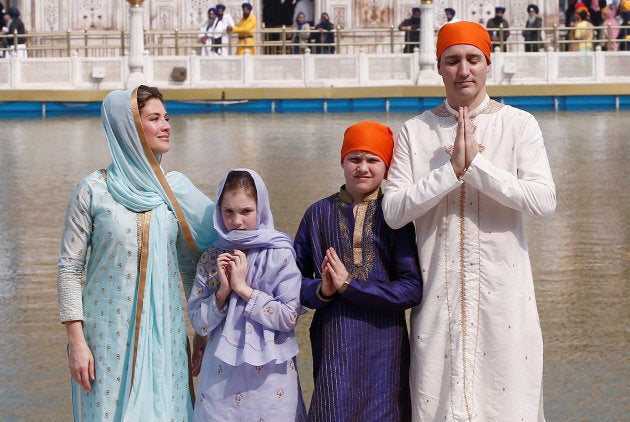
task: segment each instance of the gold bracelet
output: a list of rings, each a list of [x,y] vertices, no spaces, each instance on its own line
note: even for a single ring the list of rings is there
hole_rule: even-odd
[[[226,301],[226,297],[220,295],[218,291],[218,289],[215,293],[216,298],[221,301]]]

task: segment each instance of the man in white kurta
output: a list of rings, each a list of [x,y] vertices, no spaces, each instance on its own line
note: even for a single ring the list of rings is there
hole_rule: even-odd
[[[459,22],[445,26],[439,31],[437,44],[438,70],[444,81],[447,98],[443,104],[407,121],[398,135],[383,202],[384,216],[390,227],[399,228],[411,221],[415,222],[419,257],[424,283],[423,300],[411,314],[411,388],[413,421],[544,421],[542,393],[543,347],[527,245],[521,217],[523,213],[539,217],[551,216],[556,207],[555,189],[539,125],[530,113],[493,101],[487,96],[485,82],[490,66],[490,40],[484,27],[472,22]]]

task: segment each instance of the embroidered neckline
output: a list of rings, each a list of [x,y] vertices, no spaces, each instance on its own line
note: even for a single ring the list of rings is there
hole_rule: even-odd
[[[340,189],[338,194],[340,199],[344,202],[349,204],[353,204],[353,200],[349,193],[345,189],[345,184]],[[362,203],[367,203],[371,201],[377,200],[378,198],[382,196],[382,192],[380,187],[374,191],[364,198],[363,197]]]
[[[471,121],[479,115],[484,114],[491,114],[495,113],[505,105],[487,97],[476,109],[469,112],[469,118]],[[446,98],[442,104],[432,109],[431,112],[435,115],[441,118],[453,118],[457,122],[458,116],[458,112],[448,104]]]
[[[503,104],[491,99],[486,94],[486,97],[479,107],[469,113],[469,121],[474,133],[477,128],[475,121],[476,117],[482,114],[491,114],[495,113],[505,105]],[[449,105],[446,98],[443,103],[431,110],[432,113],[441,118],[453,118],[457,123],[458,117],[458,112]],[[454,145],[451,145],[444,148],[448,155],[452,156],[454,149]],[[478,145],[480,154],[485,150],[485,146],[479,142]],[[457,130],[457,125],[455,125],[455,135]]]

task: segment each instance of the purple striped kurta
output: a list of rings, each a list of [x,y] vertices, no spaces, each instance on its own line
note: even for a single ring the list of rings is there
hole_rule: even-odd
[[[314,390],[308,417],[312,421],[333,421],[350,420],[373,421],[404,421],[410,419],[409,372],[409,343],[404,310],[419,303],[422,295],[422,283],[418,268],[413,226],[409,225],[399,230],[392,230],[385,224],[382,213],[380,191],[375,192],[356,207],[356,216],[349,196],[342,188],[341,192],[319,201],[309,207],[300,224],[295,240],[298,265],[303,275],[301,304],[316,310],[310,330],[313,359]],[[351,275],[350,284],[329,301],[318,293],[321,280],[321,264],[328,247],[333,247]]]

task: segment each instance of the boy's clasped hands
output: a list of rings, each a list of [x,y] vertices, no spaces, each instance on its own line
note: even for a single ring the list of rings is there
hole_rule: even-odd
[[[326,296],[331,296],[341,289],[348,278],[349,274],[345,266],[337,254],[333,247],[329,247],[327,251],[322,263],[322,279],[321,292]]]

